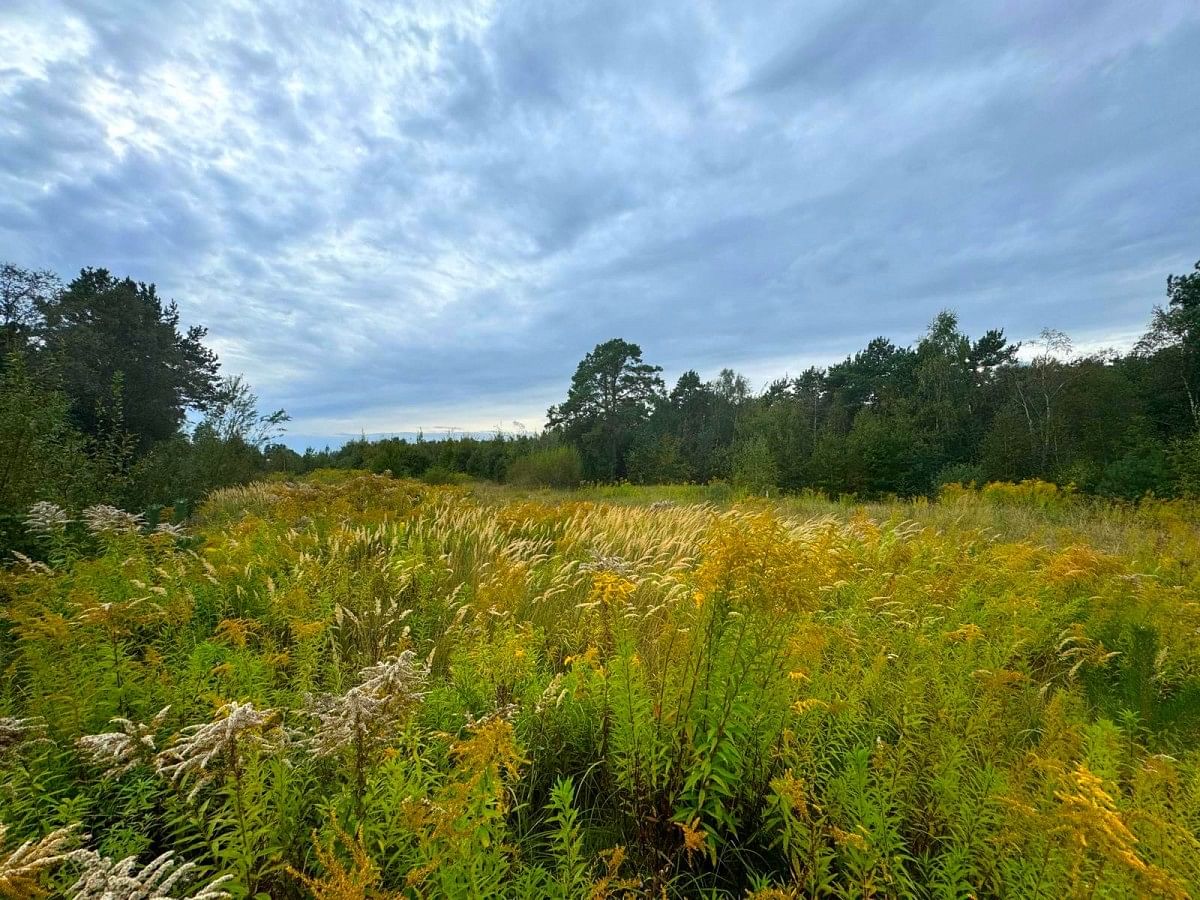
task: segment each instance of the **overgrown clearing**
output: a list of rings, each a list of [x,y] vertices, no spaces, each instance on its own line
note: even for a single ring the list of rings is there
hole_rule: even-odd
[[[225,875],[214,890],[277,897],[451,896],[827,896],[1184,897],[1200,892],[1200,535],[1195,508],[1179,502],[1098,508],[1038,485],[951,491],[940,503],[840,506],[818,500],[701,505],[702,489],[596,491],[593,498],[440,487],[370,475],[332,475],[218,491],[185,536],[125,528],[117,517],[92,529],[43,523],[48,566],[30,561],[1,574],[0,817],[0,893],[60,892],[131,855],[139,868],[167,851],[193,867],[171,892],[182,897]],[[75,826],[8,859],[18,845]]]

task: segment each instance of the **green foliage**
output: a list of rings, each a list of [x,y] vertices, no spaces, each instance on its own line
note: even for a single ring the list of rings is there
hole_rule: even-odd
[[[1200,497],[1200,429],[1188,437],[1175,440],[1168,449],[1168,459],[1174,481],[1180,494],[1193,498]]]
[[[1183,484],[1173,484],[1167,455],[1162,446],[1155,442],[1146,442],[1130,449],[1123,455],[1104,467],[1094,486],[1095,493],[1105,496],[1133,500],[1148,494],[1159,495],[1170,495],[1177,486],[1182,492]]]
[[[565,900],[587,894],[592,882],[588,875],[588,862],[585,855],[578,812],[574,806],[574,787],[569,777],[556,781],[550,795],[549,822],[552,828],[550,855],[555,861],[554,884],[557,895]]]
[[[857,416],[846,441],[847,487],[855,493],[876,496],[890,492],[911,495],[924,492],[931,481],[929,468],[936,464],[936,459],[924,444],[919,433],[910,420],[902,416],[883,417],[867,409]]]
[[[39,356],[45,356],[62,374],[64,389],[71,399],[73,419],[86,434],[98,434],[102,428],[97,412],[108,401],[105,393],[119,373],[122,381],[121,400],[126,426],[144,451],[154,442],[169,438],[180,428],[188,408],[204,408],[217,397],[216,356],[201,343],[206,330],[196,325],[180,333],[178,308],[173,302],[163,304],[153,285],[116,278],[105,269],[84,269],[62,292],[42,302]]]
[[[1200,425],[1200,307],[1195,301],[1200,271],[1168,278],[1168,305],[1155,309],[1146,336],[1130,354],[1079,355],[1064,333],[1048,328],[1032,341],[1024,361],[999,328],[971,339],[952,311],[939,312],[913,346],[901,346],[882,336],[828,369],[810,368],[797,377],[778,379],[754,397],[745,378],[725,369],[719,378],[705,384],[695,371],[685,371],[669,394],[661,394],[654,368],[641,366],[640,348],[619,340],[600,345],[581,362],[567,402],[549,411],[550,428],[582,452],[586,477],[606,481],[626,479],[639,483],[729,480],[752,492],[817,490],[868,497],[933,495],[943,483],[1038,480],[1124,500],[1194,492],[1189,446]],[[625,362],[629,364],[628,384],[639,386],[625,406],[616,391]]]
[[[582,460],[577,450],[573,446],[566,445],[532,452],[514,459],[508,466],[505,481],[512,485],[530,488],[542,487],[568,489],[577,487],[582,480]]]
[[[239,376],[218,381],[216,356],[203,345],[204,328],[181,329],[177,307],[159,300],[154,286],[118,279],[102,269],[85,269],[65,289],[53,275],[6,264],[0,267],[0,335],[6,355],[0,365],[0,447],[8,464],[0,479],[0,548],[22,543],[12,524],[34,499],[51,500],[78,508],[99,501],[144,508],[198,501],[209,490],[248,481],[286,464],[297,470],[298,455],[270,445],[288,418],[282,409],[266,415],[257,412],[257,398]],[[183,428],[187,411],[204,411],[204,419],[189,435]]]
[[[441,466],[431,466],[422,473],[421,479],[425,484],[436,485],[465,484],[470,478],[463,473],[458,473]]]
[[[62,392],[41,384],[28,370],[25,359],[13,353],[0,373],[0,551],[26,545],[22,524],[29,507],[39,500],[80,507],[102,498],[106,487],[101,462],[89,456],[87,439],[72,426],[69,420],[69,401]]]
[[[856,507],[811,496],[714,508],[710,487],[592,487],[565,497],[467,489],[329,469],[303,482],[272,481],[217,491],[193,521],[194,536],[143,529],[113,510],[47,533],[49,566],[25,563],[0,574],[0,777],[0,879],[13,848],[70,825],[88,853],[55,858],[21,885],[61,891],[101,855],[147,862],[168,851],[238,897],[449,897],[764,896],[1186,896],[1200,889],[1199,803],[1200,647],[1196,639],[1196,508],[1183,500],[1097,505],[1047,482],[945,488],[942,501]]]
[[[985,480],[983,474],[983,467],[977,464],[963,463],[953,463],[942,467],[937,474],[936,482],[939,489],[945,485],[956,484],[971,486],[982,485]]]
[[[778,485],[779,475],[772,449],[763,436],[754,436],[734,446],[732,457],[733,480],[735,485],[758,494],[766,494]]]
[[[615,479],[625,474],[625,458],[633,431],[647,419],[653,406],[661,397],[663,386],[659,373],[662,368],[643,363],[640,346],[618,339],[612,339],[597,346],[583,358],[573,376],[567,399],[546,412],[550,428],[560,428],[585,456],[587,474],[596,479]]]

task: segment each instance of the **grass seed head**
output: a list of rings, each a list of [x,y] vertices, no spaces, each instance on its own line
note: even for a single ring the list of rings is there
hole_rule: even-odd
[[[39,534],[47,535],[61,532],[72,521],[67,512],[56,504],[48,501],[39,501],[29,508],[25,521],[25,525],[29,530]]]

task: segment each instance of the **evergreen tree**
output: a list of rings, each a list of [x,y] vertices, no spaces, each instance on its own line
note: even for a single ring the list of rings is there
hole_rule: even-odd
[[[659,367],[643,363],[641,347],[620,339],[613,339],[596,346],[579,364],[574,374],[566,401],[549,409],[547,416],[549,427],[559,430],[581,450],[589,476],[601,479],[615,479],[625,475],[625,456],[635,430],[646,421],[664,389]]]

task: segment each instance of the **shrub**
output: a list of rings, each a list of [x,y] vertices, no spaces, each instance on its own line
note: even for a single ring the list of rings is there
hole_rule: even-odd
[[[772,451],[765,437],[756,436],[736,445],[733,452],[733,481],[736,486],[757,494],[766,494],[778,485],[779,477],[778,468]]]
[[[1166,454],[1159,444],[1147,444],[1133,449],[1104,468],[1095,488],[1099,495],[1129,500],[1134,500],[1147,494],[1163,495],[1171,492],[1172,484],[1171,474]]]
[[[575,447],[561,446],[534,452],[516,459],[509,465],[506,475],[507,483],[522,487],[541,487],[567,489],[575,488],[581,483],[583,470],[581,457]]]
[[[1173,442],[1167,454],[1173,479],[1178,493],[1186,497],[1200,497],[1200,431],[1189,437]]]
[[[953,463],[942,467],[936,477],[936,485],[940,488],[953,484],[969,487],[980,485],[985,482],[982,468],[979,464],[959,463]]]
[[[984,501],[992,504],[1040,508],[1044,509],[1061,507],[1069,504],[1076,495],[1073,485],[1062,486],[1037,479],[1027,479],[1020,482],[990,482],[981,489],[980,494]]]

